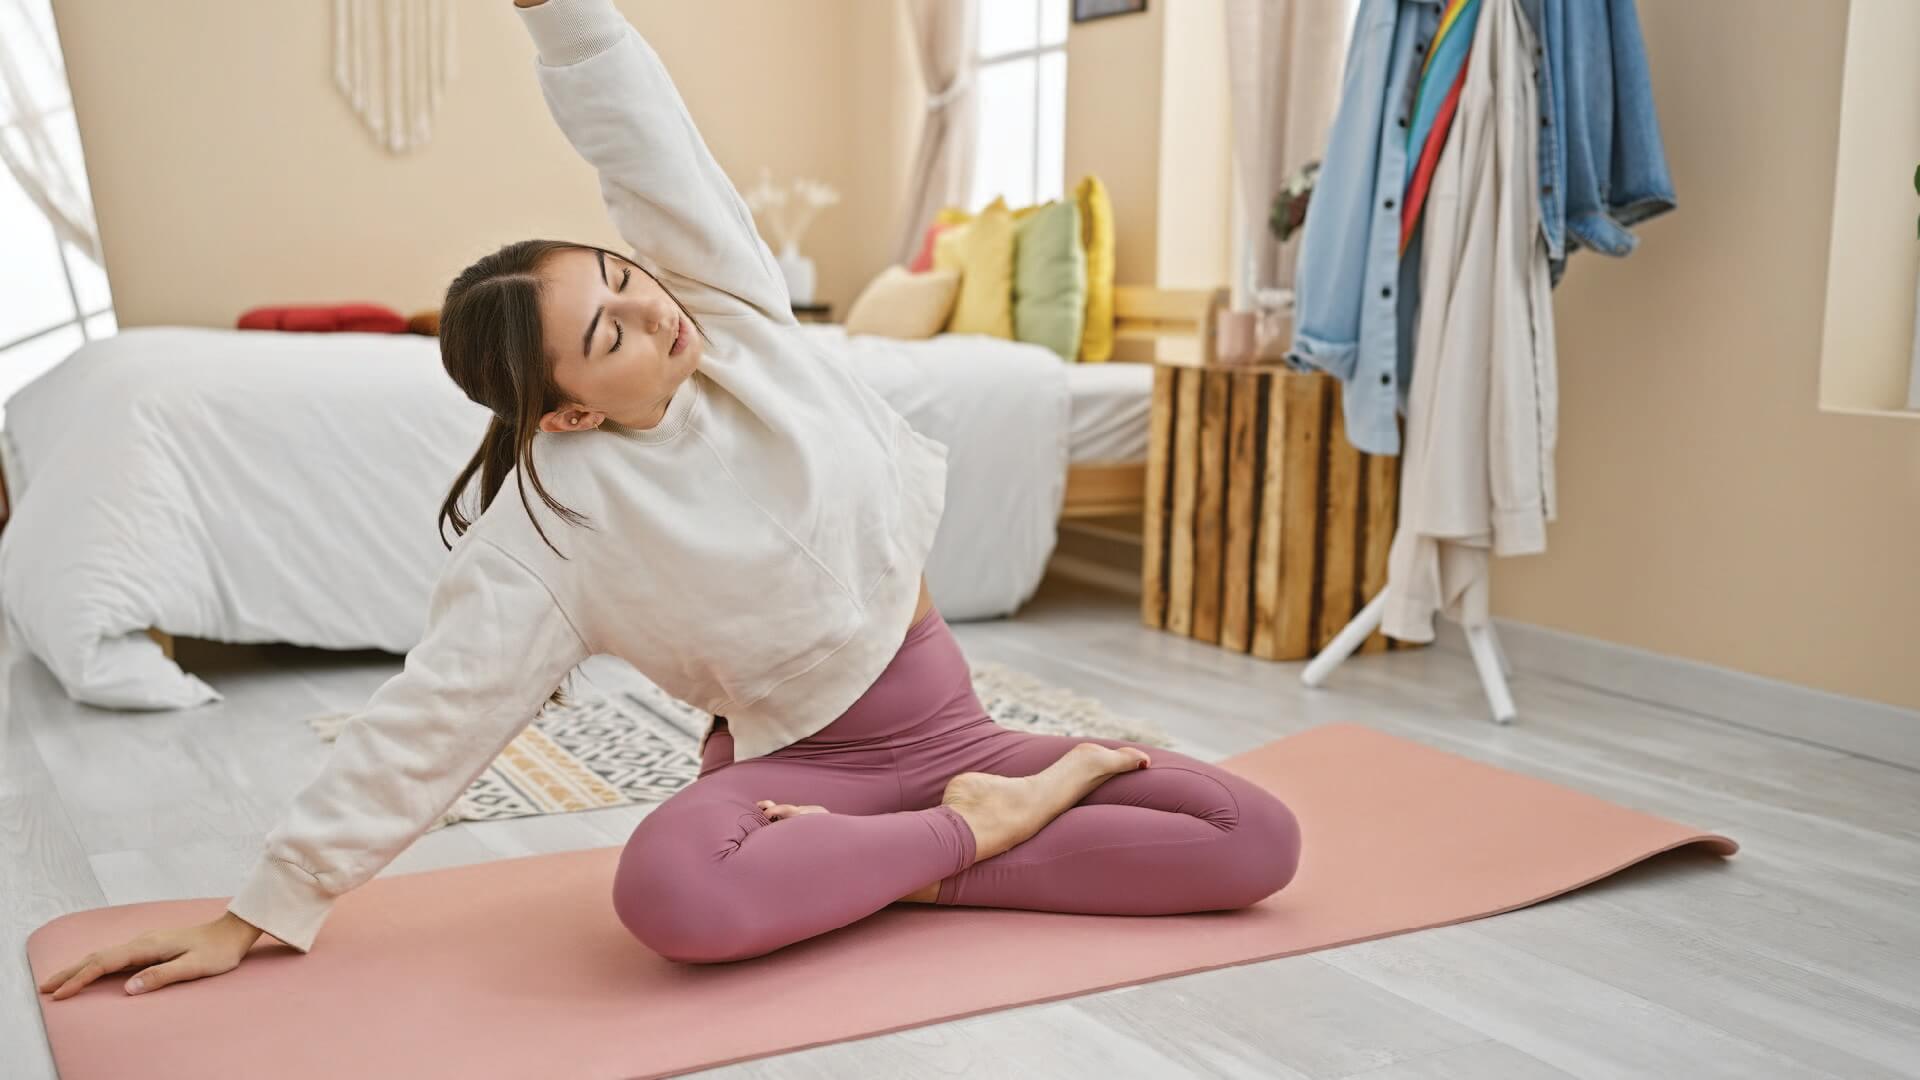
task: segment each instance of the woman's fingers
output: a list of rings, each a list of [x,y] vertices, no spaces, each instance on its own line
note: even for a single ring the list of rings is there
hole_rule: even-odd
[[[200,953],[190,952],[164,963],[142,970],[127,983],[127,992],[136,994],[148,992],[177,982],[191,980],[222,973],[230,968],[214,968]]]
[[[178,954],[179,950],[170,944],[147,938],[139,938],[125,944],[91,954],[41,984],[42,992],[51,984],[55,985],[52,996],[55,1001],[72,996],[100,977],[137,964],[142,965],[168,960]]]
[[[92,958],[89,956],[73,963],[42,980],[38,985],[39,992],[50,992],[58,987],[79,970]]]

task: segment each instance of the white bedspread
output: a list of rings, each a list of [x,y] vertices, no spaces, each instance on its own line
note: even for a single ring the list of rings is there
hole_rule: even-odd
[[[48,665],[75,699],[120,708],[176,708],[219,699],[216,691],[165,658],[143,631],[149,627],[196,639],[407,651],[422,632],[428,594],[445,551],[436,533],[437,511],[452,479],[476,447],[487,416],[445,377],[432,339],[380,334],[287,334],[179,327],[136,328],[84,347],[6,402],[13,517],[0,537],[0,599],[17,639]],[[1063,364],[1044,348],[970,336],[909,343],[844,336],[838,327],[808,327],[805,332],[840,336],[855,369],[919,430],[950,447],[947,506],[926,573],[937,604],[951,621],[1007,615],[1033,595],[1053,546],[1067,468],[1070,403]]]

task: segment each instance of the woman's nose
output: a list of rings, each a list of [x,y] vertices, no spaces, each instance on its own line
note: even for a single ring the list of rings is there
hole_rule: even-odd
[[[666,304],[655,301],[643,301],[637,315],[648,334],[659,333],[669,320],[671,312]]]

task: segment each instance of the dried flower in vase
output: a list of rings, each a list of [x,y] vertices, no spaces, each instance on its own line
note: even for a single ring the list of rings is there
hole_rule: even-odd
[[[802,177],[780,184],[773,183],[769,170],[763,167],[758,182],[743,195],[747,205],[769,231],[775,247],[783,253],[797,252],[800,241],[821,210],[837,204],[840,200],[838,191],[824,182]]]

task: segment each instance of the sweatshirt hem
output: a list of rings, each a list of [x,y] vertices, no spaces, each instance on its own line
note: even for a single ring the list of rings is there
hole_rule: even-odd
[[[945,505],[946,450],[943,444],[922,436],[901,420],[895,444],[903,455],[901,496],[905,504],[895,556],[867,595],[860,628],[816,665],[781,682],[748,706],[731,705],[726,709],[736,761],[763,756],[823,729],[850,708],[877,680],[901,647],[919,597],[919,584]]]
[[[336,898],[322,886],[319,879],[298,865],[277,856],[268,855],[262,858],[249,878],[229,902],[228,909],[236,916],[302,953],[310,952],[320,927],[329,915]]]

